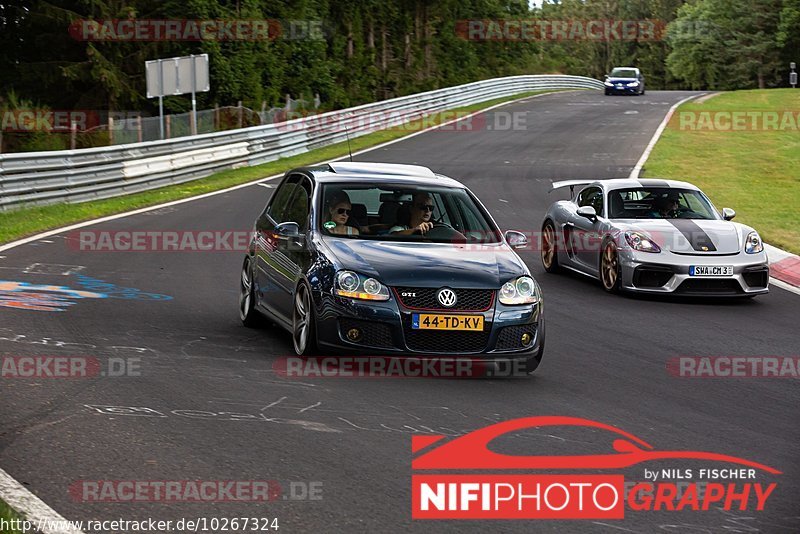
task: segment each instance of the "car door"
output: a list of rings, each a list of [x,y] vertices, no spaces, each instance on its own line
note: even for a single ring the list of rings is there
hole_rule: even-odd
[[[572,227],[571,231],[573,259],[583,271],[595,274],[598,270],[598,255],[600,246],[599,223],[597,219],[592,220],[572,212],[570,220]],[[587,206],[593,207],[599,217],[604,217],[604,197],[602,189],[596,186],[590,186],[581,191],[578,197],[578,207]]]
[[[312,188],[310,180],[302,174],[294,174],[286,178],[280,185],[267,208],[257,224],[256,254],[258,271],[256,289],[259,293],[259,300],[263,307],[287,322],[291,322],[292,312],[292,295],[304,267],[308,265],[308,254],[307,239]]]

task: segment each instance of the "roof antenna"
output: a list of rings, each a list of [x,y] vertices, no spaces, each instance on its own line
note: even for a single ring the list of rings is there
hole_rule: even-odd
[[[349,158],[351,163],[353,162],[353,158],[350,145],[349,134],[348,130],[346,125],[344,126],[347,142]]]

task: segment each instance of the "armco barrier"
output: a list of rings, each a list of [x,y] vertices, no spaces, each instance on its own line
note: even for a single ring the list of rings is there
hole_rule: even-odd
[[[346,140],[345,126],[351,138],[420,118],[428,114],[534,90],[549,89],[603,89],[603,82],[587,77],[559,75],[526,75],[493,79],[397,98],[317,115],[314,120],[297,119],[283,123],[160,141],[67,151],[0,154],[0,211],[27,205],[37,205],[65,202],[71,203],[112,197],[202,178],[221,170],[260,164]],[[370,117],[369,128],[360,128],[366,117]],[[335,129],[323,125],[337,123]]]

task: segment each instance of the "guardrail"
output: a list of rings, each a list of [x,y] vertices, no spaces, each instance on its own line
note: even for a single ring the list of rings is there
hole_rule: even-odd
[[[347,133],[352,138],[378,130],[400,125],[433,113],[534,90],[580,88],[603,89],[603,82],[587,77],[559,75],[527,75],[492,79],[383,101],[269,125],[168,140],[75,150],[0,155],[0,211],[27,205],[37,205],[65,202],[73,203],[106,198],[152,189],[202,178],[221,170],[261,164],[346,140]]]

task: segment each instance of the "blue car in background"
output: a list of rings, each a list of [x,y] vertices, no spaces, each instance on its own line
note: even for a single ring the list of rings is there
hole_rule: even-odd
[[[612,70],[610,74],[606,75],[604,84],[605,88],[605,95],[621,94],[638,95],[645,95],[645,80],[639,69],[634,67],[617,67]]]
[[[513,231],[501,232],[483,205],[462,183],[419,166],[376,163],[337,162],[288,171],[257,220],[241,272],[239,311],[244,326],[255,326],[263,314],[291,333],[295,352],[301,356],[312,355],[318,348],[339,352],[424,357],[443,356],[515,365],[517,369],[532,372],[541,362],[545,339],[542,293],[540,287],[514,249],[527,246],[526,235]]]

